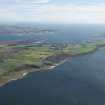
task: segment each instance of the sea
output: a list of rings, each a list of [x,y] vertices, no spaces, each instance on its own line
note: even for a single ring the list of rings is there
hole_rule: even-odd
[[[53,69],[49,70],[35,72],[29,74],[22,79],[21,80],[13,81],[0,88],[0,105],[105,105],[105,48],[100,48],[99,50],[91,54],[88,54],[83,56],[79,56],[74,58],[70,58],[69,60]],[[48,41],[53,42],[71,42],[78,43],[90,40],[104,33],[105,33],[105,25],[99,24],[28,24],[34,27],[39,27],[42,29],[52,29],[55,31],[51,32],[39,33],[35,33],[31,35],[26,35],[28,36],[23,35],[19,36],[20,35],[11,35],[7,33],[5,34],[7,35],[0,34],[0,41],[7,41],[23,39],[32,39],[39,35],[43,36],[43,37],[47,38]]]

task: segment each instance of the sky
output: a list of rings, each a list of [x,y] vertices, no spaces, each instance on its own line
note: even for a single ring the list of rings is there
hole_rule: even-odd
[[[71,23],[105,23],[105,0],[0,0],[0,22],[50,22],[54,23],[52,22],[58,23],[56,22]]]

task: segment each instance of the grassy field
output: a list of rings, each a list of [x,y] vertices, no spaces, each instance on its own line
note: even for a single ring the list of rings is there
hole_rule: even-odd
[[[65,49],[64,47],[64,52],[67,53],[72,54],[70,55],[74,55],[86,53],[93,51],[96,47],[95,45],[85,44],[70,44],[72,45],[68,45]]]
[[[61,61],[66,59],[67,58],[71,56],[80,55],[89,53],[95,50],[96,50],[96,48],[101,46],[105,46],[105,41],[94,41],[92,42],[88,42],[80,44],[81,43],[69,44],[71,43],[67,44],[63,43],[59,44],[55,43],[43,43],[39,44],[35,43],[31,43],[27,45],[23,44],[11,45],[6,44],[2,45],[0,45],[0,85],[2,82],[5,83],[11,79],[17,79],[21,77],[22,77],[23,73],[26,72],[30,72],[31,69],[41,69],[46,67],[46,69],[50,67],[51,66],[55,65],[56,63],[60,63]]]

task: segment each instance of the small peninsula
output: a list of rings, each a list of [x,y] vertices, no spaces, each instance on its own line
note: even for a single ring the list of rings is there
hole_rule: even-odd
[[[20,79],[27,75],[28,73],[36,71],[44,70],[48,70],[53,68],[65,61],[67,59],[71,57],[74,57],[91,53],[97,50],[98,48],[103,47],[105,46],[105,42],[104,40],[96,41],[90,41],[82,43],[53,43],[42,41],[33,41],[28,40],[24,41],[14,41],[4,42],[0,42],[0,86],[2,86],[11,81],[14,80]]]

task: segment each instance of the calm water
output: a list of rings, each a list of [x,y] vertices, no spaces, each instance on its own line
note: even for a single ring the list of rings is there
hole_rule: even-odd
[[[105,33],[105,25],[92,25],[88,24],[88,25],[81,24],[75,25],[77,24],[73,25],[73,24],[71,25],[67,24],[69,25],[62,24],[58,25],[57,23],[57,25],[53,24],[55,25],[51,24],[29,24],[29,26],[30,26],[36,29],[43,29],[41,30],[45,29],[47,29],[45,30],[50,29],[55,31],[51,33],[50,32],[46,33],[36,33],[24,35],[10,34],[9,35],[7,34],[4,35],[0,34],[0,41],[5,40],[17,40],[21,39],[19,40],[26,39],[35,39],[40,37],[46,39],[47,39],[52,42],[76,42],[85,41],[89,39],[89,40],[95,36],[100,34]],[[24,25],[21,25],[23,26],[25,25],[26,27],[27,25],[24,24]]]
[[[22,80],[19,80],[15,82],[10,83],[5,86],[0,88],[0,105],[105,105],[105,49],[103,50],[97,51],[97,52],[93,54],[80,57],[74,58],[71,60],[69,60],[62,65],[58,67],[53,70],[47,71],[43,71],[30,74]]]
[[[32,73],[25,77],[24,79],[12,82],[0,88],[0,105],[105,105],[105,49],[100,49],[100,50],[92,54],[91,54],[84,56],[73,58],[56,68],[52,70],[47,71],[43,71]],[[59,38],[63,41],[67,41],[66,39],[71,40],[69,39],[74,39],[76,42],[76,35],[79,36],[80,40],[82,40],[86,38],[87,32],[91,33],[92,32],[93,33],[92,29],[90,27],[89,29],[85,28],[88,31],[84,32],[86,31],[82,29],[79,30],[79,26],[78,25],[75,29],[72,27],[75,30],[71,30],[73,31],[73,33],[78,33],[73,36],[75,34],[68,34],[73,37],[68,36],[66,33],[64,38]],[[99,30],[100,32],[104,31],[104,28],[100,29],[97,28],[97,30],[95,28],[94,33],[94,34],[98,32],[96,31]],[[56,38],[58,41],[57,37],[61,35],[59,34]],[[84,36],[83,37],[83,32],[85,33]],[[68,31],[72,33],[72,32],[67,29]],[[63,32],[61,36],[63,36]],[[78,30],[77,29],[78,26]]]

